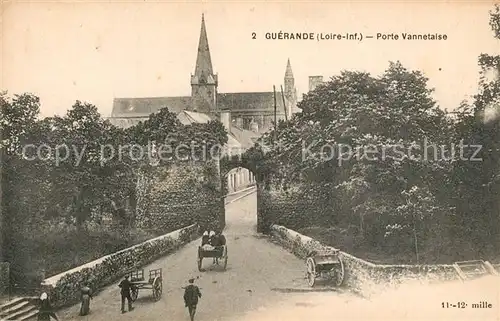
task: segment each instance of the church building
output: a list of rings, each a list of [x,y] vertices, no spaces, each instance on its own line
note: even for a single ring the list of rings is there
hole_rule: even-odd
[[[291,64],[288,59],[285,72],[282,96],[281,91],[281,86],[276,86],[276,94],[271,87],[269,92],[248,92],[222,93],[218,92],[219,79],[218,74],[214,74],[204,17],[202,14],[200,36],[194,73],[190,77],[191,96],[167,97],[114,98],[112,113],[109,119],[115,126],[127,128],[145,120],[153,113],[157,112],[161,109],[167,107],[169,111],[175,113],[182,124],[205,123],[214,119],[220,120],[228,133],[228,152],[240,154],[252,146],[260,135],[272,128],[274,120],[279,120],[290,118],[292,113],[296,112],[297,96]],[[227,175],[227,185],[230,193],[239,191],[255,184],[255,176],[245,168],[234,168]]]
[[[283,96],[281,92],[281,86],[276,86],[276,96],[272,88],[265,92],[246,92],[224,93],[218,92],[219,76],[213,69],[204,16],[202,14],[200,36],[194,73],[190,77],[191,96],[168,97],[114,98],[113,107],[110,119],[114,124],[120,127],[128,127],[148,118],[150,114],[157,112],[162,108],[167,107],[172,112],[179,114],[187,112],[192,113],[202,113],[214,119],[229,118],[230,126],[230,132],[246,133],[255,137],[272,128],[272,122],[274,122],[276,103],[276,119],[279,120],[291,117],[292,113],[296,112],[297,96],[292,69],[289,59],[286,65],[283,88]]]

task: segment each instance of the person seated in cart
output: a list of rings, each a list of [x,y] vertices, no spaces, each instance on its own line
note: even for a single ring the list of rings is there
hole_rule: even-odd
[[[212,237],[207,230],[203,235],[202,238],[202,246],[201,244],[202,249],[206,251],[210,251],[213,250],[212,241]]]
[[[218,231],[214,236],[212,240],[214,240],[213,241],[212,245],[215,247],[220,247],[226,245],[226,239],[222,232]]]
[[[213,245],[214,243],[215,233],[212,229],[209,233],[209,244],[213,246],[215,245]]]
[[[225,238],[219,230],[212,238],[212,246],[213,246],[217,249],[221,250],[221,254],[222,252],[221,246],[222,247],[226,244],[226,240]],[[218,264],[218,257],[214,257],[213,263],[216,264]]]
[[[223,236],[222,232],[219,232],[218,234],[220,245],[222,246],[226,245],[226,239],[224,235]]]
[[[201,246],[203,247],[204,245],[209,244],[209,232],[207,231],[205,231],[202,236],[202,242]]]

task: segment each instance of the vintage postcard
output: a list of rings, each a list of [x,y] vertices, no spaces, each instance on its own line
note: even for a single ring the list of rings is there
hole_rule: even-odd
[[[0,320],[203,320],[207,321],[326,320],[500,320],[500,1],[310,1],[67,1],[5,1],[1,2],[0,165],[1,180],[0,251]]]

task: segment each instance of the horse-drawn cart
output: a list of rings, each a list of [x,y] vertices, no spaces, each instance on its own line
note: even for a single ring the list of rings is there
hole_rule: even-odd
[[[314,287],[317,278],[325,280],[333,281],[336,286],[340,286],[344,280],[344,267],[339,250],[333,249],[328,249],[330,250],[316,251],[311,252],[306,260],[306,265],[307,269],[306,274],[309,286]]]
[[[226,270],[228,259],[227,249],[227,245],[216,246],[216,247],[204,245],[198,247],[198,256],[197,260],[198,270],[202,272],[202,264],[203,258],[213,258],[217,264],[220,258],[224,261],[222,265],[224,270]]]
[[[135,271],[129,273],[129,276],[131,284],[131,295],[132,301],[136,301],[140,289],[148,289],[152,290],[152,295],[155,301],[157,301],[160,299],[162,292],[162,269],[160,268],[158,269],[153,269],[149,271],[149,278],[146,280],[144,276],[144,269]]]

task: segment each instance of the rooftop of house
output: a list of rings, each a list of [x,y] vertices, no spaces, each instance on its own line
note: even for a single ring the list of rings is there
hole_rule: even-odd
[[[111,117],[120,117],[135,114],[146,115],[148,116],[153,113],[157,112],[161,109],[167,107],[172,112],[177,113],[189,108],[192,100],[190,96],[179,96],[177,97],[154,97],[132,98],[114,98],[113,103],[113,107]]]
[[[245,130],[238,127],[231,123],[231,128],[228,137],[228,147],[233,148],[237,148],[236,147],[244,149],[251,148],[254,144],[254,138],[258,137],[258,134],[251,131]],[[177,115],[178,118],[182,124],[186,125],[194,123],[206,123],[211,120],[216,119],[211,116],[207,114],[184,110]]]
[[[243,150],[247,149],[253,146],[256,140],[259,136],[258,134],[248,130],[243,129],[231,123],[231,128],[229,133],[227,146],[230,148],[239,148]],[[127,128],[135,125],[149,118],[149,114],[139,113],[132,113],[121,116],[108,117],[111,123],[118,127]],[[177,117],[183,125],[187,125],[195,123],[206,123],[216,118],[207,114],[184,110],[177,113]]]

